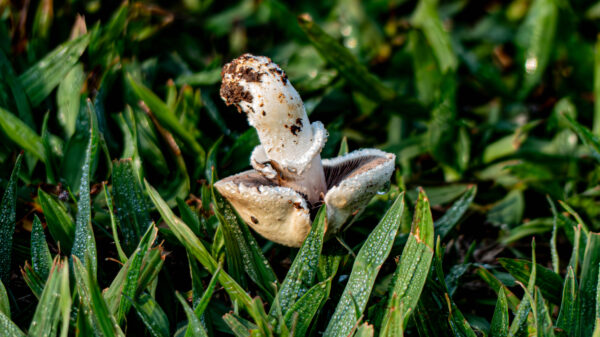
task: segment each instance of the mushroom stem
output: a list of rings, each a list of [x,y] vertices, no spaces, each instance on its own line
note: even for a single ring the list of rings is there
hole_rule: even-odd
[[[223,66],[221,96],[228,105],[234,104],[239,110],[247,114],[249,124],[256,128],[261,144],[252,154],[251,162],[255,169],[268,178],[276,181],[278,185],[292,188],[303,195],[310,204],[314,205],[322,202],[321,194],[328,192],[320,156],[320,152],[326,141],[327,133],[320,121],[311,125],[299,94],[288,80],[284,71],[267,57],[245,54]]]

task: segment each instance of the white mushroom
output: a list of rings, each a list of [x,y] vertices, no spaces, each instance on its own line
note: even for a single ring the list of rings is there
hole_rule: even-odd
[[[265,238],[288,246],[299,247],[311,229],[311,218],[322,203],[327,205],[327,236],[335,235],[350,217],[361,212],[373,195],[387,184],[394,169],[395,156],[376,149],[359,150],[338,158],[321,161],[320,153],[327,139],[327,132],[320,122],[310,124],[301,99],[281,69],[267,57],[245,54],[223,67],[222,76],[221,96],[227,105],[233,105],[247,114],[249,124],[256,128],[261,144],[255,148],[251,156],[251,164],[254,169],[218,181],[214,186],[227,199],[246,222]]]

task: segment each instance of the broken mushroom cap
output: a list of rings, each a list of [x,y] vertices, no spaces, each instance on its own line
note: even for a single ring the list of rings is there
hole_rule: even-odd
[[[311,229],[311,209],[301,194],[288,187],[281,187],[255,170],[250,170],[218,181],[215,186],[218,190],[232,205],[244,221],[265,238],[287,246],[300,247]],[[375,149],[366,149],[352,152],[344,156],[329,160],[324,160],[323,165],[329,188],[324,201],[327,206],[327,219],[326,236],[330,237],[340,231],[343,225],[347,220],[361,212],[375,194],[385,188],[394,170],[395,155]]]
[[[320,122],[310,124],[302,100],[282,69],[267,57],[245,54],[222,67],[222,77],[221,96],[227,105],[235,105],[239,110],[246,113],[250,125],[256,128],[261,144],[253,153],[251,162],[255,169],[271,179],[280,179],[280,185],[287,186],[307,196],[308,201],[312,204],[318,204],[320,195],[327,191],[319,153],[327,140],[327,132]]]
[[[395,166],[395,155],[375,149],[365,149],[354,151],[344,156],[322,161],[329,189],[325,197],[325,202],[327,206],[328,229],[327,234],[329,236],[338,232],[347,220],[361,212],[371,199],[378,191],[382,191],[389,182]]]
[[[311,228],[310,211],[305,199],[297,192],[290,188],[277,186],[256,171],[251,170],[217,181],[214,186],[231,204],[243,220],[262,236],[272,241],[291,247],[300,247]]]

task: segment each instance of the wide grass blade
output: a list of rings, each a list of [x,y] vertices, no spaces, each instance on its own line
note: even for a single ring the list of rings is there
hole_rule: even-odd
[[[87,262],[85,267],[76,255],[71,258],[73,259],[74,273],[77,284],[77,289],[81,303],[83,304],[83,310],[78,311],[78,315],[86,315],[93,328],[96,333],[106,336],[125,336],[121,330],[114,317],[111,315],[107,305],[102,296],[95,277],[92,273],[91,266],[91,262]],[[89,256],[85,258],[89,261]]]
[[[64,259],[57,257],[54,261],[51,271],[38,304],[29,328],[28,335],[34,337],[51,336],[56,334],[58,323],[60,319],[62,311],[62,298],[64,297],[70,300],[71,296],[69,289],[69,273],[68,262]],[[63,320],[67,318],[67,323],[69,317],[63,315]],[[68,307],[70,312],[70,303],[67,303]],[[63,325],[63,334],[64,332],[64,323]]]
[[[498,293],[498,298],[495,309],[490,328],[490,337],[508,337],[509,321],[508,304],[506,296],[502,287],[500,290]]]
[[[39,299],[43,291],[44,285],[46,280],[42,279],[33,269],[26,260],[24,267],[20,270],[24,280],[34,295]]]
[[[551,58],[557,28],[559,12],[558,2],[554,0],[534,0],[530,8],[527,16],[519,31],[515,43],[522,49],[523,57],[523,81],[518,96],[523,100],[529,93],[540,81]]]
[[[80,110],[81,94],[85,80],[85,74],[82,64],[77,64],[67,73],[63,81],[60,82],[57,92],[57,105],[58,109],[57,114],[57,119],[64,131],[66,138],[70,138],[74,134],[77,118]]]
[[[146,255],[156,239],[158,233],[158,229],[152,225],[147,231],[139,243],[138,247],[131,255],[127,261],[123,266],[115,278],[106,292],[104,292],[104,297],[111,313],[120,324],[130,309],[130,302],[123,297],[134,298],[136,293],[143,289],[138,289],[141,272],[142,274],[142,270],[151,266],[144,259],[150,256]]]
[[[152,222],[149,215],[147,203],[133,169],[132,160],[121,160],[113,162],[112,185],[112,189],[118,222],[123,238],[124,251],[129,254],[135,249],[143,233],[145,233]]]
[[[181,304],[184,308],[185,313],[188,319],[187,329],[185,335],[187,337],[197,336],[200,337],[208,336],[208,335],[201,322],[194,312],[189,306],[186,301],[180,294],[176,292],[175,294],[177,298]]]
[[[579,320],[579,308],[577,300],[578,292],[577,282],[573,268],[569,267],[568,270],[563,287],[562,300],[559,313],[555,325],[565,331],[568,335],[573,336],[576,334]]]
[[[284,317],[284,322],[294,336],[305,336],[315,315],[322,306],[323,302],[327,297],[329,292],[328,287],[330,286],[331,280],[326,280],[315,285],[303,294],[288,310]]]
[[[13,68],[3,50],[0,49],[0,89],[7,89],[2,86],[2,81],[11,90],[18,113],[19,118],[29,126],[34,127],[34,122],[28,98],[20,82],[15,73]]]
[[[40,104],[65,77],[77,62],[79,58],[86,48],[90,39],[89,33],[72,40],[64,43],[60,45],[19,76],[19,80],[22,86],[29,97],[30,101],[34,107]]]
[[[477,192],[477,185],[472,185],[474,186],[469,187],[467,191],[448,209],[442,217],[435,221],[434,225],[435,229],[435,237],[440,236],[442,240],[446,237],[449,232],[453,229],[462,217],[466,212],[473,201]]]
[[[93,155],[96,151],[98,138],[96,129],[93,123],[90,129],[90,135],[82,167],[79,169],[82,171],[79,189],[80,197],[77,205],[78,209],[76,221],[75,235],[71,252],[72,256],[78,257],[80,261],[84,260],[86,264],[91,262],[91,273],[95,279],[97,268],[97,259],[96,244],[91,221],[91,206],[90,187],[91,163]],[[85,259],[86,255],[90,258]],[[91,116],[92,110],[89,110]]]
[[[561,291],[563,283],[563,279],[558,275],[552,271],[538,264],[536,268],[539,277],[536,282],[536,286],[538,286],[542,292],[543,296],[553,303],[558,305],[561,301]],[[531,274],[532,263],[529,261],[516,259],[500,258],[498,260],[503,267],[517,280],[525,284],[528,282]]]
[[[598,161],[600,161],[600,143],[599,136],[593,134],[588,128],[577,122],[577,121],[567,114],[562,114],[567,121],[571,129],[578,135],[581,140],[590,150],[593,157]]]
[[[258,329],[258,327],[252,323],[247,321],[239,316],[232,314],[227,314],[223,316],[223,319],[227,325],[231,330],[232,333],[237,337],[250,337],[252,333],[251,331]]]
[[[41,222],[36,214],[33,221],[31,237],[31,256],[33,269],[42,279],[47,280],[52,264],[52,258],[46,240]]]
[[[403,250],[400,262],[394,274],[391,291],[387,306],[387,310],[382,325],[381,336],[394,336],[402,333],[408,323],[408,319],[415,309],[430,270],[434,246],[434,228],[429,201],[422,189],[418,198],[411,230],[408,240]]]
[[[270,310],[270,316],[275,317],[279,315],[285,316],[297,300],[303,296],[314,283],[324,238],[326,226],[326,206],[322,206],[319,210],[313,222],[311,230],[303,243],[286,276],[277,295],[275,302]]]
[[[10,277],[10,272],[12,248],[13,234],[15,230],[16,218],[17,182],[23,155],[19,155],[17,159],[9,180],[7,187],[3,194],[2,200],[0,204],[0,280],[4,284],[8,284]]]
[[[47,161],[46,151],[41,137],[34,130],[12,113],[0,107],[0,127],[11,140],[27,152],[43,162]]]
[[[65,208],[63,204],[57,201],[52,197],[41,189],[38,189],[38,199],[44,214],[49,232],[54,239],[60,246],[62,253],[70,253],[75,233],[75,225],[71,217]]]
[[[9,317],[4,314],[5,313],[0,312],[0,337],[24,337],[26,336],[19,328],[15,323],[11,321]]]
[[[352,330],[358,321],[367,303],[374,283],[380,268],[387,257],[393,244],[397,231],[399,227],[404,209],[404,195],[402,192],[390,208],[383,217],[377,227],[371,232],[357,256],[354,264],[347,284],[335,310],[324,333],[324,336],[347,336]]]
[[[579,310],[578,314],[580,319],[579,326],[579,332],[576,336],[584,337],[592,335],[596,320],[596,298],[598,282],[598,278],[600,259],[600,233],[589,233],[588,239],[583,260],[580,279],[581,278],[578,295],[579,303]]]
[[[202,296],[198,302],[195,306],[194,312],[197,317],[201,317],[206,309],[215,290],[218,280],[219,275],[221,268],[219,267],[215,272],[212,277],[207,287]]]
[[[0,312],[7,316],[9,318],[11,317],[10,304],[7,292],[3,282],[0,281]]]
[[[457,69],[458,63],[457,59],[452,47],[449,34],[445,31],[443,27],[437,11],[437,1],[425,0],[420,0],[418,5],[413,15],[412,21],[414,25],[422,30],[432,50],[436,57],[439,68],[443,74]]]
[[[169,337],[169,322],[165,313],[153,297],[143,292],[135,301],[128,297],[126,297],[131,303],[135,309],[138,315],[150,333],[154,337]]]

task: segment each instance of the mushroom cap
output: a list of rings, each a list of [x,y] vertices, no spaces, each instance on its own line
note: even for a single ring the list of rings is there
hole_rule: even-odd
[[[327,234],[329,236],[338,232],[349,217],[353,216],[362,211],[374,195],[388,184],[395,167],[395,155],[375,149],[363,149],[335,158],[322,161],[328,186],[328,190],[324,200],[327,206],[328,229]]]
[[[215,187],[232,205],[243,220],[262,236],[272,241],[291,247],[300,247],[311,229],[311,222],[309,209],[306,202],[302,196],[291,188],[278,186],[254,170],[249,170],[236,175],[225,178],[215,183]]]
[[[268,158],[281,164],[302,157],[313,145],[315,138],[302,101],[298,93],[288,80],[284,71],[268,57],[244,54],[223,67],[222,76],[221,96],[227,105],[237,105],[238,110],[246,112],[249,124],[256,128],[262,145]]]

